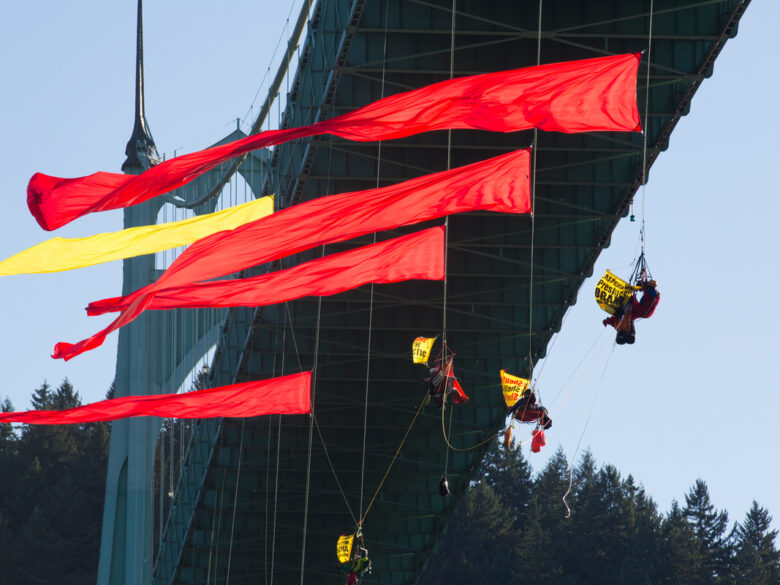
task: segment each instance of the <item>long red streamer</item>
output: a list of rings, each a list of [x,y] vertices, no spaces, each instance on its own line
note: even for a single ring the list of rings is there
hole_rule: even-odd
[[[402,237],[313,260],[288,269],[239,280],[214,281],[170,288],[154,293],[149,309],[206,308],[273,305],[307,296],[329,296],[371,283],[393,283],[416,279],[429,280],[444,280],[444,227],[435,227]],[[120,311],[123,307],[117,306],[112,310]]]
[[[454,79],[388,97],[346,114],[306,127],[267,131],[241,140],[170,159],[137,176],[99,172],[85,177],[66,179],[38,173],[31,178],[28,187],[28,208],[44,230],[54,230],[88,213],[126,207],[139,203],[181,186],[217,165],[249,151],[304,137],[328,133],[358,142],[395,139],[433,130],[454,129],[475,129],[502,132],[511,132],[533,128],[570,133],[597,131],[639,131],[640,123],[636,100],[636,79],[641,54],[636,53],[552,64]]]
[[[125,297],[108,299],[91,303],[87,313],[94,315],[129,306],[151,292],[212,279],[306,250],[318,245],[342,241],[370,233],[388,230],[457,213],[481,210],[511,213],[527,213],[531,210],[530,187],[530,152],[526,149],[512,152],[492,159],[377,189],[322,197],[288,208],[251,223],[201,239],[187,248],[155,282]]]
[[[136,416],[154,416],[172,418],[251,417],[272,414],[310,414],[311,371],[281,377],[185,393],[142,396],[130,396],[106,400],[68,410],[54,411],[37,410],[22,412],[0,413],[0,423],[55,424],[76,424],[107,421]]]
[[[131,321],[145,309],[165,309],[187,307],[261,306],[280,303],[311,295],[331,295],[358,287],[371,282],[380,283],[397,282],[414,279],[443,280],[445,276],[444,261],[444,227],[435,227],[413,234],[304,263],[289,269],[243,280],[211,282],[168,289],[139,298],[109,326],[90,337],[75,344],[63,342],[56,344],[53,357],[67,360],[102,344],[108,334]]]

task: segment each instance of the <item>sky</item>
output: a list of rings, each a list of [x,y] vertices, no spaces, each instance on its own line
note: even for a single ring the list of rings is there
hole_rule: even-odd
[[[780,205],[775,177],[780,161],[777,63],[768,43],[780,18],[780,2],[753,0],[741,21],[737,37],[729,41],[693,99],[691,111],[674,129],[668,149],[656,160],[635,210],[638,219],[645,211],[647,258],[662,297],[654,317],[637,323],[637,344],[613,347],[614,333],[600,325],[605,316],[592,300],[594,284],[606,268],[628,277],[637,248],[640,222],[622,221],[568,314],[545,359],[537,366],[537,388],[555,420],[543,453],[529,456],[538,471],[560,445],[571,459],[589,448],[599,464],[612,463],[625,475],[632,474],[665,512],[674,498],[681,502],[697,477],[706,480],[714,506],[728,511],[731,521],[743,519],[754,498],[780,521],[780,469],[775,452],[780,439],[777,369],[780,364],[780,316],[771,298],[780,286],[776,254]],[[119,172],[132,128],[135,49],[135,1],[77,0],[66,3],[37,1],[12,3],[3,10],[7,25],[0,39],[0,126],[3,140],[0,161],[0,189],[6,206],[0,217],[0,257],[6,257],[52,236],[39,228],[26,208],[26,184],[35,171],[72,178],[100,170]],[[206,147],[229,133],[265,95],[269,67],[280,36],[286,39],[301,3],[232,0],[220,3],[177,0],[146,2],[144,16],[147,119],[159,151],[169,156]],[[86,302],[120,294],[120,262],[56,274],[0,278],[0,364],[3,374],[0,398],[9,396],[17,410],[29,409],[29,395],[45,381],[56,386],[67,376],[86,403],[102,399],[113,378],[117,335],[112,335],[102,347],[66,363],[49,357],[55,342],[80,340],[106,325],[110,317],[85,317]],[[121,210],[85,216],[56,232],[59,237],[78,237],[122,228]]]

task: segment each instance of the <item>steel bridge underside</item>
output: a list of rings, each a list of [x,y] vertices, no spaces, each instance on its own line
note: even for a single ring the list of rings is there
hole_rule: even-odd
[[[194,439],[153,578],[158,583],[224,583],[239,584],[300,581],[303,567],[306,583],[341,583],[334,550],[339,534],[354,530],[356,517],[368,507],[424,396],[425,367],[410,364],[412,338],[442,333],[443,284],[414,282],[374,287],[372,306],[371,287],[323,299],[309,298],[282,306],[232,310],[225,323],[212,370],[213,386],[317,368],[314,404],[319,432],[305,415],[202,422]],[[527,375],[529,353],[539,360],[619,221],[642,181],[643,139],[642,133],[539,134],[536,143],[536,207],[533,241],[531,217],[481,213],[449,217],[447,335],[469,403],[452,410],[451,442],[462,449],[489,437],[504,425],[505,410],[499,386],[499,369]],[[314,10],[284,117],[286,127],[307,124],[345,112],[388,95],[449,78],[451,31],[450,0],[321,0]],[[445,448],[439,408],[424,405],[367,516],[363,527],[375,569],[365,583],[413,584],[487,447],[460,453]],[[282,207],[321,196],[394,183],[447,168],[448,132],[437,132],[380,144],[351,142],[327,136],[282,145],[275,149],[264,187]],[[733,37],[747,1],[654,0],[647,135],[647,167],[668,145],[668,138],[728,38]],[[649,0],[544,0],[539,58],[545,63],[648,50]],[[460,76],[537,64],[538,2],[458,0],[455,24],[454,76]],[[455,130],[451,136],[451,165],[460,166],[532,144],[533,132],[505,134]],[[638,82],[639,107],[644,119],[648,52],[644,54]],[[436,490],[446,465],[452,496],[443,499]],[[325,254],[373,241],[367,239],[326,247]],[[416,227],[378,236],[379,240],[420,229]],[[294,260],[301,261],[323,254],[319,248]]]

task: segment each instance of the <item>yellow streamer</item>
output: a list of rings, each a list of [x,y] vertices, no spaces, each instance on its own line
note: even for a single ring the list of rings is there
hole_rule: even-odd
[[[90,266],[110,261],[148,254],[192,243],[201,238],[220,231],[228,230],[269,215],[273,212],[273,196],[267,196],[253,201],[217,212],[180,221],[157,225],[135,227],[116,232],[105,233],[83,238],[53,238],[22,251],[0,262],[0,276],[56,272]]]

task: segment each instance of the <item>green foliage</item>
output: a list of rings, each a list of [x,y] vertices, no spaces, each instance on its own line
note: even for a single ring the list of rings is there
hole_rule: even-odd
[[[760,507],[757,502],[753,501],[751,509],[749,510],[743,523],[736,525],[734,531],[736,542],[736,552],[734,562],[734,585],[777,585],[780,581],[780,553],[775,547],[776,530],[770,530],[771,518],[767,510]]]
[[[420,585],[469,585],[477,583],[524,585],[718,585],[780,585],[780,554],[775,547],[776,531],[770,530],[771,516],[754,502],[743,523],[736,525],[730,538],[727,533],[728,518],[725,512],[717,511],[711,503],[706,484],[698,479],[687,495],[684,509],[675,501],[666,516],[660,515],[654,502],[631,476],[624,478],[613,465],[598,467],[591,453],[585,452],[577,468],[570,470],[563,451],[559,450],[535,477],[520,449],[499,447],[489,453],[430,558],[419,581]],[[562,497],[568,491],[566,501],[571,510],[569,518]]]
[[[107,460],[109,425],[99,423],[82,425],[24,425],[16,430],[10,425],[0,425],[0,477],[6,478],[0,485],[0,583],[84,585],[93,585],[96,581]],[[82,404],[78,394],[67,379],[55,390],[45,383],[33,392],[31,401],[35,409],[57,410],[76,407]],[[3,411],[12,411],[13,407],[7,399],[2,404]]]
[[[711,502],[707,486],[703,480],[697,479],[694,485],[686,496],[686,505],[684,509],[684,513],[702,547],[703,553],[703,560],[700,572],[691,583],[706,585],[724,583],[728,582],[732,550],[727,532],[728,524],[728,515],[726,511],[717,512]]]

